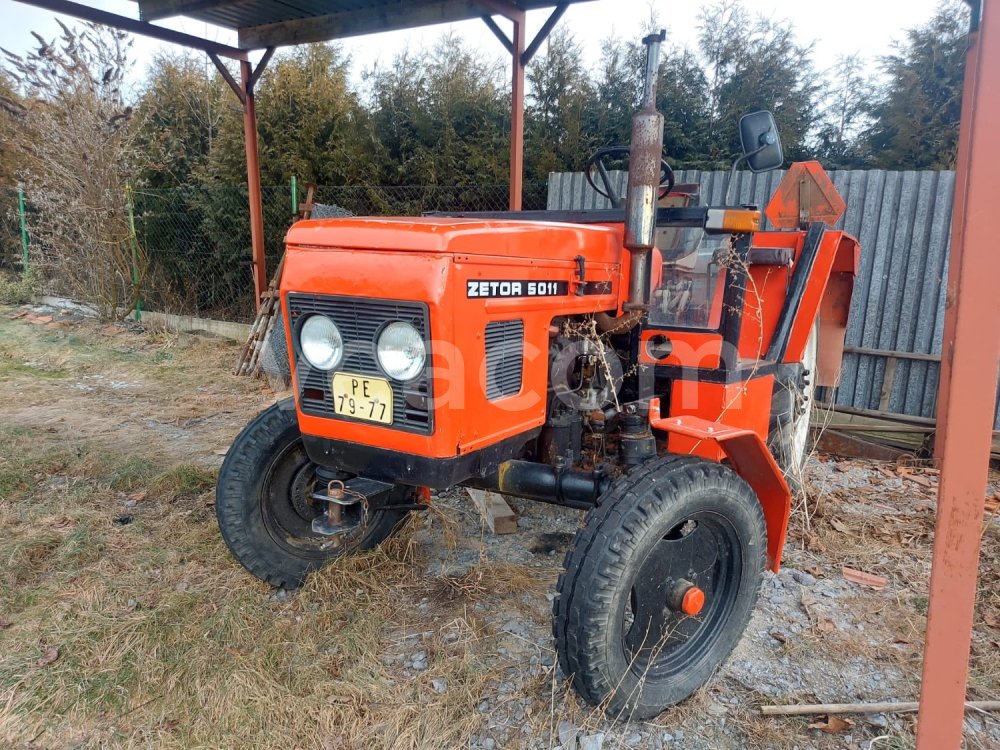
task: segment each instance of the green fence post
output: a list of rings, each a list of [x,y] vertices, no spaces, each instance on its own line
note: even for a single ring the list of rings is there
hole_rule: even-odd
[[[299,210],[298,205],[298,192],[297,177],[293,174],[290,179],[291,204],[292,208],[292,214],[293,216],[297,214]]]
[[[22,254],[23,272],[27,273],[29,269],[29,238],[27,229],[26,216],[25,195],[22,188],[18,188],[18,203],[20,226],[22,249]]]
[[[133,195],[131,185],[126,185],[126,197],[129,231],[129,235],[132,259],[132,275],[134,288],[136,291],[136,304],[134,318],[137,322],[141,320],[142,306],[142,301],[141,294],[138,289],[139,285],[138,262],[138,246],[134,220]]]

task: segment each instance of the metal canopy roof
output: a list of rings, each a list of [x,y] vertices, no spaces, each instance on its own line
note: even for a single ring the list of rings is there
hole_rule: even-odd
[[[555,7],[562,8],[586,0],[250,0],[137,0],[141,19],[146,22],[181,15],[236,30],[240,49],[253,49],[292,45],[442,23],[447,23],[492,15]]]

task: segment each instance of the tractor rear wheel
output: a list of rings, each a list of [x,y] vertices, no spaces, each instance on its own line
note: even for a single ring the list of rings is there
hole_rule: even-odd
[[[264,410],[243,429],[228,451],[219,475],[216,492],[216,511],[223,539],[237,560],[255,576],[277,587],[294,588],[300,585],[308,573],[321,567],[330,560],[361,549],[371,549],[401,528],[408,511],[388,508],[372,508],[365,523],[359,508],[355,513],[356,528],[336,537],[321,536],[312,530],[312,520],[321,514],[311,497],[315,481],[315,465],[309,459],[303,446],[293,401],[287,398]],[[412,488],[397,486],[390,491],[389,502],[393,504],[411,503]]]
[[[793,495],[800,493],[804,486],[805,465],[810,449],[809,441],[811,416],[813,409],[818,350],[818,330],[815,326],[806,344],[802,365],[802,370],[796,378],[785,381],[776,381],[769,427],[768,445]]]
[[[740,639],[756,601],[765,560],[766,532],[762,509],[751,487],[729,468],[701,458],[671,457],[653,459],[616,481],[588,517],[567,554],[564,571],[557,584],[553,628],[560,665],[582,697],[616,718],[648,719],[690,695],[709,679]]]

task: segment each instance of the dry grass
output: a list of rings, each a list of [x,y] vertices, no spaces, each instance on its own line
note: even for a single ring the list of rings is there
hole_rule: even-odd
[[[0,399],[19,398],[0,429],[0,681],[0,747],[67,747],[452,748],[463,744],[484,719],[475,709],[511,665],[495,658],[495,633],[475,604],[497,596],[510,598],[512,610],[526,594],[540,597],[545,586],[534,573],[514,564],[481,565],[465,576],[428,581],[418,576],[412,537],[422,529],[420,520],[381,550],[339,561],[292,595],[281,598],[235,565],[219,538],[212,506],[217,448],[223,448],[248,417],[273,396],[259,391],[259,385],[225,375],[236,350],[227,343],[157,332],[150,334],[59,323],[37,326],[0,319]],[[429,655],[426,671],[406,670],[390,658],[417,645]],[[433,522],[446,539],[454,537],[454,522],[437,513]],[[428,599],[425,611],[399,604]],[[440,694],[430,685],[443,677],[448,689]]]
[[[34,436],[7,430],[2,436],[2,455],[23,457],[17,466],[5,469],[13,491],[3,492],[0,591],[5,628],[0,633],[0,737],[15,745],[74,744],[81,747],[456,747],[480,720],[473,709],[495,675],[478,653],[486,630],[466,611],[477,599],[505,591],[522,593],[538,586],[517,565],[482,567],[465,577],[439,581],[443,595],[433,613],[419,621],[400,617],[398,601],[419,599],[427,584],[416,576],[407,534],[378,551],[337,562],[288,599],[280,599],[235,566],[219,540],[211,508],[211,487],[203,470],[185,464],[166,469],[130,458],[96,460],[87,449],[55,461]],[[382,656],[406,644],[414,633],[429,656],[429,670],[405,676],[383,664]],[[69,484],[47,498],[32,487],[58,465]],[[430,689],[431,679],[446,675],[449,690],[441,696]],[[125,510],[123,498],[145,495]]]

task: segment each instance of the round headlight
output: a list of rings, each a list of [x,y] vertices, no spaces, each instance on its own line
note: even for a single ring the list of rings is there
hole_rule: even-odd
[[[377,355],[380,366],[391,378],[401,381],[413,380],[423,370],[426,360],[426,348],[421,334],[410,324],[403,322],[394,322],[384,328],[377,341]]]
[[[313,315],[308,318],[301,327],[299,335],[300,343],[303,355],[310,365],[321,370],[331,370],[337,366],[341,360],[344,350],[342,337],[336,325],[327,317],[320,315]]]

